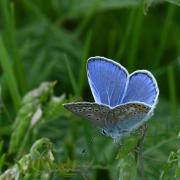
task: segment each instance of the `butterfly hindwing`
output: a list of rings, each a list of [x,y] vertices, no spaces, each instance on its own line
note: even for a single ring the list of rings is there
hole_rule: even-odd
[[[133,102],[135,103],[129,103],[118,106],[111,110],[108,114],[107,118],[107,122],[108,126],[106,128],[109,133],[110,136],[115,137],[123,135],[123,133],[127,133],[132,131],[132,130],[136,129],[142,125],[150,115],[151,109],[152,109],[151,106],[149,106],[145,104],[137,102]]]
[[[104,123],[107,115],[110,109],[107,106],[98,104],[97,103],[83,102],[79,102],[75,103],[70,103],[64,104],[64,107],[70,111],[76,114],[89,120],[94,124],[100,126],[98,127],[104,126]]]
[[[157,103],[157,99],[159,92],[159,91],[156,80],[150,72],[145,70],[138,70],[131,74],[129,78],[129,81],[126,92],[125,91],[125,96],[123,100],[123,103],[131,102],[133,101],[137,101],[145,103],[150,105],[154,105]]]

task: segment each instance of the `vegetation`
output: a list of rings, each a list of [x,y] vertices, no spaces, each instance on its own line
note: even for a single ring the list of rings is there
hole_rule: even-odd
[[[180,72],[180,0],[174,0],[85,0],[81,2],[77,0],[70,1],[62,0],[45,1],[41,0],[0,0],[0,7],[0,139],[0,180],[25,179],[123,179],[127,180],[142,179],[139,167],[139,163],[134,156],[134,147],[137,141],[136,135],[125,140],[122,146],[113,142],[111,138],[102,135],[85,120],[74,115],[63,108],[62,104],[66,102],[80,101],[94,101],[92,97],[86,76],[86,62],[89,56],[104,56],[115,60],[125,66],[131,72],[138,69],[148,69],[154,74],[158,82],[160,90],[160,98],[153,117],[148,122],[148,129],[143,146],[144,169],[145,179],[180,179],[180,122],[179,118],[180,108],[179,80]]]

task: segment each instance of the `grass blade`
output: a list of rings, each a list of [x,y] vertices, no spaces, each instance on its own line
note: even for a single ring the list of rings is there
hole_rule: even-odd
[[[12,98],[12,99],[14,106],[14,107],[17,111],[20,105],[21,99],[20,94],[18,88],[17,82],[15,78],[15,77],[11,64],[9,60],[8,55],[6,50],[1,36],[0,37],[0,55],[1,53],[0,60],[0,65],[1,65],[4,72],[5,80],[8,87],[8,89]]]
[[[140,3],[139,7],[137,11],[136,20],[134,24],[134,30],[132,36],[131,48],[129,49],[131,49],[128,61],[128,66],[130,71],[132,71],[133,70],[135,66],[135,62],[138,49],[139,39],[141,31],[141,29],[143,21],[144,16],[143,12],[144,8],[144,0],[141,0]]]
[[[169,93],[171,105],[171,110],[173,119],[176,120],[177,116],[177,97],[176,86],[175,75],[174,70],[172,66],[169,66],[168,69],[168,79],[169,89]]]
[[[78,96],[79,94],[79,92],[77,84],[72,71],[71,66],[67,57],[66,55],[65,57],[65,62],[67,70],[71,84],[74,92],[74,94]]]
[[[21,92],[22,93],[24,94],[26,90],[26,84],[23,67],[20,56],[18,50],[16,41],[15,26],[14,9],[14,3],[8,4],[9,1],[2,0],[0,4],[1,6],[4,23],[4,35],[5,41],[8,46],[8,48],[12,54],[13,64],[14,71],[17,79],[17,81],[19,84],[19,88]]]
[[[84,54],[82,59],[81,62],[79,78],[79,84],[80,94],[81,96],[83,91],[86,75],[86,64],[88,57],[90,49],[91,40],[92,34],[90,30],[87,35],[85,43]]]
[[[124,34],[124,39],[122,40],[122,44],[119,46],[116,57],[117,57],[117,59],[121,60],[123,54],[127,46],[128,41],[130,34],[132,30],[133,24],[134,19],[136,10],[133,8],[130,13],[128,19],[128,23],[125,35]]]
[[[173,17],[175,10],[175,9],[174,5],[169,5],[167,12],[167,14],[164,25],[162,31],[160,39],[160,43],[158,44],[160,44],[157,50],[157,54],[154,61],[154,68],[156,68],[161,62],[163,53],[165,48],[166,42],[168,35],[169,30],[171,26]]]

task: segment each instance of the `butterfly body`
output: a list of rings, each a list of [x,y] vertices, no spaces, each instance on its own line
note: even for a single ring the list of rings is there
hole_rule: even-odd
[[[157,84],[155,79],[152,74],[148,71],[144,70],[136,71],[130,75],[124,67],[117,63],[113,61],[106,58],[100,57],[93,57],[88,60],[87,69],[88,80],[94,97],[95,101],[94,103],[86,102],[68,103],[64,105],[67,109],[76,114],[91,121],[95,126],[99,127],[104,134],[112,137],[116,139],[125,135],[140,127],[144,123],[152,116],[157,100],[159,92]]]

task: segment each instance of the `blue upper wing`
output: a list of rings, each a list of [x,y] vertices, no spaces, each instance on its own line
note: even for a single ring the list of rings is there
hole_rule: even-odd
[[[148,71],[143,70],[141,71],[136,71],[130,75],[129,80],[129,84],[128,84],[124,99],[123,98],[123,103],[134,101],[137,101],[142,102],[148,104],[152,106],[152,105],[156,104],[159,93],[159,91],[156,80],[155,79],[152,74]]]
[[[91,89],[93,95],[96,103],[105,104],[111,106],[109,107],[113,107],[120,104],[122,100],[126,85],[128,77],[128,73],[126,69],[122,66],[121,65],[103,57],[91,57],[93,58],[89,58],[87,65],[87,71],[88,79]]]

